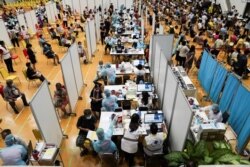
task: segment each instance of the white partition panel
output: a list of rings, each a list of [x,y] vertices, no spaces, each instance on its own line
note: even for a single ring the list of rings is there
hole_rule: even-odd
[[[1,18],[0,20],[0,29],[1,31],[0,40],[4,41],[6,46],[8,47],[12,46],[11,40],[10,40],[7,29],[6,28],[3,20]]]
[[[100,39],[100,16],[98,11],[95,15],[95,23],[96,37],[96,41],[99,41]]]
[[[25,19],[24,14],[19,14],[18,16],[17,14],[17,19],[19,23],[20,27],[23,26],[27,27]]]
[[[88,53],[87,51],[88,55],[87,53],[87,59],[91,61],[92,57],[92,53],[91,42],[91,36],[88,21],[85,25],[85,29],[86,39],[87,47]]]
[[[63,6],[65,9],[66,5],[68,5],[72,8],[70,9],[73,9],[73,1],[77,1],[75,0],[62,0]]]
[[[80,1],[82,0],[73,0],[72,2],[73,8],[71,9],[75,12],[80,13],[83,11],[80,11],[84,9],[81,9]]]
[[[47,16],[48,20],[49,23],[53,23],[55,20],[53,16],[53,14],[50,8],[52,8],[50,6],[52,5],[49,3],[48,2],[45,6]]]
[[[56,112],[52,99],[48,85],[46,81],[44,81],[32,99],[30,103],[31,109],[37,125],[46,143],[56,144],[59,148],[60,146],[63,138],[63,134]]]
[[[33,24],[33,20],[31,16],[31,13],[30,12],[26,12],[25,15],[26,20],[28,29],[32,34],[35,34],[36,32],[35,24]]]
[[[88,5],[88,4],[87,0],[80,0],[81,12],[82,15],[83,13],[83,12]]]
[[[95,22],[96,21],[92,20],[88,22],[89,26],[91,41],[90,40],[91,44],[91,50],[93,55],[94,53],[95,52],[97,48],[96,43],[97,43],[96,40],[96,35],[95,26]]]
[[[144,42],[144,30],[145,32],[144,23],[144,19],[142,17],[141,22],[141,31],[142,39]]]
[[[187,136],[189,130],[193,115],[192,109],[191,109],[188,101],[181,87],[178,86],[176,98],[173,115],[170,127],[169,135],[169,139],[170,147],[171,151],[183,151],[185,144]]]
[[[78,98],[78,93],[76,85],[75,77],[74,75],[74,71],[72,65],[72,61],[69,52],[68,52],[61,61],[60,63],[64,81],[67,91],[69,98],[70,105],[72,112],[75,109]]]
[[[95,4],[97,9],[99,8],[100,5],[102,9],[103,8],[103,4],[102,0],[95,0]]]
[[[170,66],[167,66],[167,75],[165,86],[164,95],[164,99],[162,103],[162,108],[165,118],[167,121],[167,125],[169,125],[172,116],[174,104],[176,93],[178,85],[178,83],[175,77],[175,76],[172,71]]]
[[[78,93],[78,95],[80,95],[82,90],[82,88],[84,84],[82,72],[81,67],[80,60],[77,48],[77,44],[75,43],[71,45],[70,50],[69,48],[72,64],[75,77],[76,85]]]
[[[35,10],[31,10],[33,11],[30,11],[31,16],[34,26],[38,23],[36,15]]]
[[[51,10],[53,10],[53,12],[54,18],[58,19],[58,11],[56,7],[56,3],[54,1],[51,6]],[[71,7],[71,9],[72,9],[72,8]]]
[[[154,34],[155,30],[155,15],[154,12],[152,18],[153,16],[152,20],[153,18],[152,23],[152,34]]]
[[[131,9],[131,8],[133,5],[133,0],[126,0],[126,7],[127,9]]]
[[[164,30],[162,25],[160,23],[159,30],[159,34],[163,35],[164,34]]]
[[[167,60],[164,54],[163,53],[162,51],[160,54],[160,63],[159,68],[160,66],[159,70],[158,81],[157,91],[160,99],[161,105],[163,101],[164,89],[165,85],[165,81],[167,70],[168,65],[167,64]]]
[[[105,8],[106,10],[107,11],[110,5],[110,0],[102,0],[103,2],[103,7],[102,5],[103,10],[102,8],[103,12]]]
[[[159,42],[158,43],[164,54],[169,61],[171,60],[172,56],[173,47],[174,35],[170,34],[172,35],[156,35],[154,36],[154,40],[153,42],[156,42],[154,41]]]
[[[93,10],[95,6],[95,0],[87,0],[88,7],[89,11],[91,8]]]
[[[126,0],[117,0],[118,6],[118,8],[119,10],[122,5],[125,6],[126,6]]]
[[[152,55],[154,60],[153,70],[153,74],[154,84],[157,85],[158,81],[160,65],[160,59],[161,49],[159,44],[157,43],[156,42],[155,49],[155,53]]]

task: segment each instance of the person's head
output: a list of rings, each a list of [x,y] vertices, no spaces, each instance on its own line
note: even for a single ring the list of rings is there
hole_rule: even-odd
[[[13,83],[13,80],[9,79],[6,81],[6,85],[9,87],[12,87]]]
[[[43,35],[41,34],[40,33],[39,38],[43,38]]]
[[[101,59],[99,62],[100,67],[101,66],[103,65],[103,61]]]
[[[155,135],[156,133],[157,135],[158,130],[158,126],[154,123],[153,122],[150,126],[150,130],[151,134]]]
[[[186,45],[186,41],[182,41],[182,45],[185,46]]]
[[[138,64],[137,68],[138,70],[142,70],[143,66],[140,64]]]
[[[106,97],[110,97],[111,93],[112,92],[108,89],[106,89],[105,88],[104,93]]]
[[[99,89],[100,88],[102,84],[97,82],[94,82],[95,85],[94,86],[95,89]]]
[[[140,120],[141,122],[140,116],[136,113],[135,113],[131,116],[131,120],[129,126],[131,132],[136,131],[138,128],[140,124]]]
[[[6,137],[6,136],[12,133],[10,129],[4,129],[3,131],[2,129],[1,136],[4,141]]]
[[[56,85],[56,90],[58,90],[62,89],[62,87],[61,83],[56,83],[55,87]]]
[[[15,142],[15,139],[13,135],[12,134],[8,134],[5,138],[5,145],[8,147],[12,146]]]
[[[190,48],[190,52],[194,52],[195,50],[195,46],[193,44]]]
[[[105,139],[104,135],[105,137],[103,128],[99,128],[96,130],[96,134],[99,140],[104,140]]]
[[[27,49],[32,47],[32,45],[28,43],[26,46]]]
[[[79,41],[78,40],[78,45],[82,45],[83,44]]]
[[[219,106],[217,104],[213,104],[212,106],[212,110],[214,114],[218,114],[220,110],[219,111]]]
[[[108,63],[104,66],[107,68],[111,68],[111,64],[109,63]]]
[[[59,27],[59,24],[56,24],[56,27]]]
[[[91,113],[91,109],[85,109],[84,111],[84,115],[86,119],[91,119],[92,115]]]
[[[5,46],[4,40],[3,42],[1,39],[0,44],[0,45]]]
[[[26,65],[27,68],[30,68],[31,67],[31,63],[29,62],[27,62]]]
[[[25,27],[23,24],[21,27],[24,31]]]
[[[157,105],[158,100],[155,98],[154,99],[153,97],[152,102],[153,105]]]

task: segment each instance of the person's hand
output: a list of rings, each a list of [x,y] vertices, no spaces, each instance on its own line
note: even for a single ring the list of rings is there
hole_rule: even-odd
[[[162,129],[165,129],[166,127],[166,126],[163,122],[161,125]]]

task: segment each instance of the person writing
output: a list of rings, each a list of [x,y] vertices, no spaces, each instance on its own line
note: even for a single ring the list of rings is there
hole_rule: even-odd
[[[219,109],[219,106],[216,104],[212,104],[214,105],[205,106],[207,107],[200,108],[200,111],[207,111],[207,110],[209,111],[208,115],[208,119],[214,121],[216,123],[218,122],[222,122],[223,119],[222,114]]]
[[[27,103],[26,97],[24,93],[20,92],[20,90],[14,85],[12,80],[7,80],[6,82],[6,86],[5,86],[3,91],[4,93],[4,99],[9,102],[10,105],[13,109],[16,114],[18,114],[19,113],[16,105],[15,102],[17,99],[17,98],[21,97],[21,98],[23,102],[24,106],[29,106],[28,101]]]
[[[105,133],[103,129],[104,128],[98,128],[96,132],[98,139],[98,140],[93,142],[93,146],[94,150],[98,153],[115,153],[117,150],[117,148],[115,144],[111,139],[111,138],[113,134],[113,129],[114,125],[117,121],[116,116],[110,124],[108,131]]]
[[[2,159],[3,163],[2,165],[5,166],[14,166],[19,165],[26,166],[26,162],[25,161],[27,155],[27,151],[23,146],[19,144],[15,144],[15,139],[13,135],[11,134],[10,134],[5,137],[5,143],[6,147],[0,150],[0,158]]]
[[[145,71],[143,68],[143,67],[140,63],[135,70],[136,80],[136,84],[138,84],[142,82],[143,84],[144,80],[144,77],[146,72]]]

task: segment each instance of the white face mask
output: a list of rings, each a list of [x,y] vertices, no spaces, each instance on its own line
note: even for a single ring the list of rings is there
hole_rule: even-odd
[[[92,115],[89,116],[85,118],[88,119],[88,120],[92,118]]]

